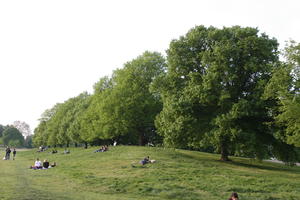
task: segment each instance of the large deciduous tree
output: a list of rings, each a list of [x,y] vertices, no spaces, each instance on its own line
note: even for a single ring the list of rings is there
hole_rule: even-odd
[[[23,146],[24,142],[24,137],[23,137],[21,132],[16,128],[12,126],[10,126],[4,130],[3,133],[3,143],[6,145],[15,146],[19,146],[17,147]]]
[[[186,35],[172,41],[167,52],[167,58],[168,64],[167,75],[154,85],[156,89],[162,94],[163,104],[163,110],[156,119],[156,125],[166,144],[177,147],[189,147],[198,148],[208,144],[214,146],[221,154],[221,160],[228,160],[228,155],[234,152],[248,156],[263,157],[263,152],[268,148],[268,144],[273,138],[266,124],[270,119],[267,110],[268,102],[261,99],[264,89],[271,76],[271,72],[278,60],[277,50],[278,42],[264,34],[259,34],[259,30],[252,28],[242,28],[238,26],[220,29],[212,27],[197,26],[189,31]]]
[[[155,116],[162,110],[162,105],[158,98],[150,92],[149,88],[154,79],[164,72],[166,66],[164,58],[158,53],[145,52],[144,54],[125,64],[123,69],[116,70],[112,76],[111,87],[100,94],[100,100],[98,105],[100,114],[100,124],[102,132],[102,135],[108,138],[119,138],[122,136],[126,136],[128,143],[143,145],[151,141],[155,140],[155,136],[157,136],[154,122]]]

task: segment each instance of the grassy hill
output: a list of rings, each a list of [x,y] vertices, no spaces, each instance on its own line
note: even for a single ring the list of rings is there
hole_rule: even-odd
[[[47,199],[80,200],[84,199],[89,200],[99,199],[110,200],[118,200],[141,199],[145,200],[172,199],[184,200],[205,199],[219,200],[228,198],[233,191],[239,193],[241,200],[265,199],[270,200],[289,199],[300,200],[300,167],[288,167],[280,164],[263,162],[259,163],[249,159],[232,157],[233,162],[219,162],[219,155],[191,151],[146,147],[124,146],[113,147],[107,152],[92,153],[97,147],[88,149],[76,148],[71,148],[71,154],[61,154],[62,149],[58,149],[58,154],[51,154],[47,152],[38,153],[34,150],[17,152],[16,160],[0,161],[0,200],[29,200],[36,199],[43,200]],[[28,169],[38,156],[42,160],[47,159],[51,162],[56,161],[59,166],[46,170],[34,170]],[[142,166],[137,162],[147,155],[158,162]],[[1,151],[2,158],[5,151]]]

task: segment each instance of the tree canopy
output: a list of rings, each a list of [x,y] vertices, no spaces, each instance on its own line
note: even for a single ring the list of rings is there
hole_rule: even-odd
[[[156,89],[161,91],[164,105],[163,110],[157,118],[156,122],[159,133],[163,135],[166,143],[176,147],[191,147],[198,148],[204,145],[213,145],[222,155],[222,160],[228,160],[229,153],[244,154],[261,157],[262,149],[266,149],[272,135],[265,124],[270,120],[267,114],[267,102],[261,99],[264,92],[264,88],[271,77],[271,72],[278,62],[277,47],[277,41],[264,34],[259,35],[257,29],[251,28],[242,28],[238,26],[220,29],[210,27],[198,26],[189,31],[186,35],[177,40],[173,40],[168,51],[168,72],[164,79],[164,86]]]
[[[244,156],[261,159],[273,156],[287,162],[299,161],[300,131],[300,112],[299,81],[300,45],[295,42],[291,42],[284,52],[286,61],[280,61],[277,40],[259,32],[257,28],[235,26],[221,28],[200,26],[196,26],[186,34],[172,41],[167,51],[167,60],[158,52],[146,52],[134,59],[124,64],[123,68],[115,70],[110,77],[106,76],[101,78],[94,86],[93,94],[84,93],[57,104],[43,113],[38,126],[35,130],[33,141],[35,145],[68,145],[72,143],[96,144],[115,140],[124,144],[135,144],[144,145],[148,143],[158,143],[177,148],[206,149],[220,153],[222,160],[229,160],[229,155]]]
[[[24,138],[19,130],[12,126],[11,126],[7,128],[3,131],[3,142],[5,145],[14,146],[19,146],[17,147],[23,146],[24,142]]]

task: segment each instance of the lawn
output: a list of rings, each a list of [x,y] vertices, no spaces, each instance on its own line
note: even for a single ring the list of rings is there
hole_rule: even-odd
[[[95,200],[103,199],[108,200],[129,200],[133,199],[154,200],[164,199],[181,200],[208,199],[216,200],[227,199],[232,192],[238,192],[241,200],[277,200],[281,199],[300,200],[300,167],[289,167],[281,164],[255,161],[249,159],[232,157],[233,162],[219,162],[220,155],[192,151],[147,147],[125,146],[110,147],[108,152],[93,153],[96,147],[87,149],[77,148],[71,148],[71,154],[62,154],[63,149],[58,149],[58,154],[52,154],[48,152],[37,153],[36,150],[18,151],[16,160],[0,161],[0,200],[28,200],[37,199],[41,200],[50,199],[74,200],[78,199]],[[51,162],[56,161],[57,167],[46,170],[34,170],[28,169],[38,156],[41,160],[47,159]],[[158,162],[142,166],[137,162],[147,155]],[[1,151],[2,158],[5,151]]]

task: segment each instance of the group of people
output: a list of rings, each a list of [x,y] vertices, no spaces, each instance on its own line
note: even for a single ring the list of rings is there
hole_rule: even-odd
[[[46,169],[51,168],[56,166],[56,162],[52,162],[54,163],[50,165],[49,160],[48,162],[45,158],[44,162],[42,162],[38,159],[40,158],[37,158],[33,166],[30,166],[30,169]]]
[[[15,160],[16,153],[16,149],[14,147],[13,151],[11,151],[10,147],[7,146],[5,150],[5,155],[3,159],[4,160],[10,160],[10,156],[11,152],[13,153],[13,160]]]
[[[108,151],[108,147],[109,146],[105,145],[100,148],[94,151],[95,153],[98,152],[103,152]]]
[[[51,165],[48,160],[45,159],[44,162],[42,162],[37,158],[33,166],[30,166],[30,169],[45,169],[52,168],[56,166],[56,162],[53,162]],[[138,162],[143,165],[156,162],[155,160],[150,160],[150,157],[148,156]],[[5,150],[6,153],[4,158],[2,159],[5,160],[9,160],[10,158],[11,151],[10,147],[7,146]],[[236,192],[233,192],[228,200],[239,200],[238,195]],[[108,146],[106,145],[105,145],[100,148],[94,151],[95,152],[104,152],[108,150]],[[14,147],[13,152],[13,161],[15,158],[16,154],[16,150]],[[69,150],[65,149],[64,154],[69,154],[70,152]],[[41,152],[45,150],[44,148],[40,148],[39,151],[40,152]],[[51,153],[56,153],[58,152],[54,149]]]

